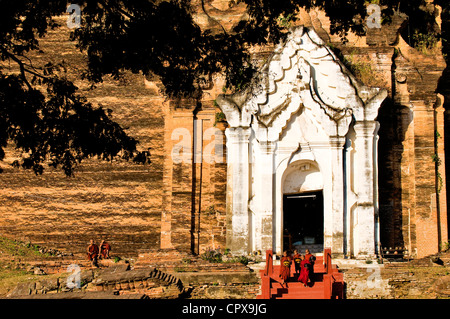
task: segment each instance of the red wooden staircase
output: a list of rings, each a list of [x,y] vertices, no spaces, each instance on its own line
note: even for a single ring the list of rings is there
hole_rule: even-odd
[[[343,274],[339,272],[336,266],[331,263],[331,249],[325,248],[323,256],[317,256],[314,267],[314,273],[312,283],[306,287],[301,283],[297,281],[297,276],[293,277],[294,271],[294,265],[292,265],[291,272],[291,276],[286,282],[283,288],[281,284],[279,275],[280,265],[273,265],[273,254],[271,250],[266,251],[266,266],[264,270],[261,270],[261,277],[262,281],[261,288],[261,295],[257,295],[257,299],[343,299],[343,289],[344,283],[343,278]]]

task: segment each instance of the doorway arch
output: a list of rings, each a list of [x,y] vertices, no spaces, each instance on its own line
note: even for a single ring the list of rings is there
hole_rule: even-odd
[[[290,164],[286,169],[283,175],[282,184],[282,249],[287,250],[298,249],[302,251],[307,248],[315,253],[323,251],[324,235],[324,211],[323,188],[323,178],[317,163],[310,160],[300,160]]]

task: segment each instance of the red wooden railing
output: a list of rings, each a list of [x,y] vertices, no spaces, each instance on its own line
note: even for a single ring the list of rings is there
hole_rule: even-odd
[[[323,258],[324,268],[325,272],[323,276],[324,288],[324,298],[327,299],[331,299],[332,291],[332,277],[331,272],[330,274],[332,268],[331,261],[331,249],[329,248],[325,248],[324,251]]]
[[[271,250],[267,250],[266,253],[266,266],[264,275],[270,277],[273,273],[273,251]]]
[[[267,250],[266,253],[266,265],[262,279],[261,287],[262,293],[262,298],[265,299],[271,299],[271,278],[273,274],[273,251],[271,250]]]
[[[343,291],[341,286],[338,290],[336,286],[336,288],[334,292],[333,285],[338,281],[343,283],[343,279],[342,274],[339,273],[333,268],[331,256],[331,248],[324,248],[323,260],[325,272],[323,276],[324,288],[324,299],[338,298],[343,299]],[[332,293],[335,292],[335,294]]]
[[[324,250],[323,257],[323,261],[326,274],[328,274],[330,273],[332,269],[331,256],[331,249],[329,248],[325,248]]]

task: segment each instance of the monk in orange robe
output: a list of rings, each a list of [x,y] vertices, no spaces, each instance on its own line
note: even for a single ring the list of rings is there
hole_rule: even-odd
[[[87,249],[87,252],[88,258],[91,262],[93,266],[98,267],[98,261],[97,261],[99,254],[99,247],[95,244],[93,240],[91,238],[90,244]]]
[[[294,262],[295,270],[295,274],[298,275],[300,274],[301,268],[301,264],[300,266],[301,260],[301,255],[299,254],[297,249],[295,249],[292,257]]]
[[[314,256],[310,253],[309,249],[307,249],[305,250],[305,254],[304,256],[306,260],[310,261],[311,257]]]
[[[285,251],[283,252],[283,256],[280,260],[280,272],[279,276],[281,277],[282,281],[282,285],[284,285],[287,280],[290,276],[291,259],[288,255],[287,251]]]

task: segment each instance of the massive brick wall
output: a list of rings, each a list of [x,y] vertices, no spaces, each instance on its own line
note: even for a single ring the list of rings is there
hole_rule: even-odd
[[[30,171],[12,168],[10,164],[18,156],[17,151],[10,147],[7,152],[7,158],[0,164],[5,171],[0,176],[0,235],[27,240],[45,246],[69,250],[75,253],[85,251],[90,238],[100,241],[104,237],[111,242],[114,254],[134,253],[140,248],[159,247],[162,195],[162,176],[164,124],[162,109],[164,98],[159,95],[157,83],[146,81],[142,75],[127,74],[119,82],[108,78],[95,89],[90,90],[87,82],[79,80],[81,71],[85,68],[83,56],[68,39],[70,30],[65,26],[65,18],[58,18],[62,26],[52,31],[40,41],[43,53],[37,53],[33,62],[38,68],[47,58],[55,62],[66,61],[70,67],[67,75],[69,79],[73,79],[80,90],[94,105],[101,105],[112,110],[113,118],[126,128],[129,134],[139,140],[139,150],[146,150],[150,147],[152,163],[148,165],[141,165],[125,162],[104,162],[94,159],[83,162],[78,168],[74,177],[65,177],[62,172],[47,168],[42,176],[36,176]]]
[[[44,53],[37,54],[34,64],[49,58],[56,62],[66,60],[71,66],[68,76],[73,79],[90,101],[112,109],[114,118],[128,129],[129,133],[139,139],[141,149],[152,148],[152,164],[143,166],[127,163],[105,163],[95,160],[88,161],[80,166],[74,178],[66,178],[61,172],[48,169],[41,177],[8,166],[17,155],[13,149],[9,149],[6,161],[0,164],[6,171],[0,175],[0,234],[32,241],[40,244],[82,251],[90,238],[106,237],[113,243],[113,251],[119,254],[136,253],[139,248],[166,248],[199,249],[225,247],[225,209],[226,163],[174,163],[171,156],[174,145],[180,141],[171,136],[176,128],[185,128],[192,135],[193,112],[197,104],[189,101],[166,101],[158,92],[159,83],[138,75],[127,74],[120,82],[108,78],[94,90],[89,90],[88,83],[79,80],[79,75],[85,66],[84,57],[68,39],[68,31],[61,17],[62,27],[50,32],[41,42]],[[437,99],[435,91],[445,63],[439,51],[424,53],[411,48],[397,32],[404,21],[398,16],[392,25],[378,29],[369,29],[366,37],[349,37],[349,42],[343,45],[337,36],[330,35],[328,20],[323,12],[300,12],[299,24],[314,28],[324,41],[336,50],[353,71],[366,85],[388,88],[391,97],[382,105],[378,119],[381,124],[379,136],[379,212],[381,241],[384,246],[406,246],[420,256],[436,252],[440,242],[447,241],[447,222],[445,165],[436,165],[435,158],[445,162],[443,134],[449,117],[444,120],[442,101]],[[199,2],[196,20],[205,27],[221,32],[221,25],[227,30],[245,16],[243,4],[229,8],[227,0]],[[221,80],[214,79],[213,87],[207,89],[196,119],[204,120],[203,132],[214,126],[216,109],[213,101],[221,91]],[[256,57],[261,60],[270,53],[270,48],[258,48]],[[203,142],[204,148],[212,141]]]

